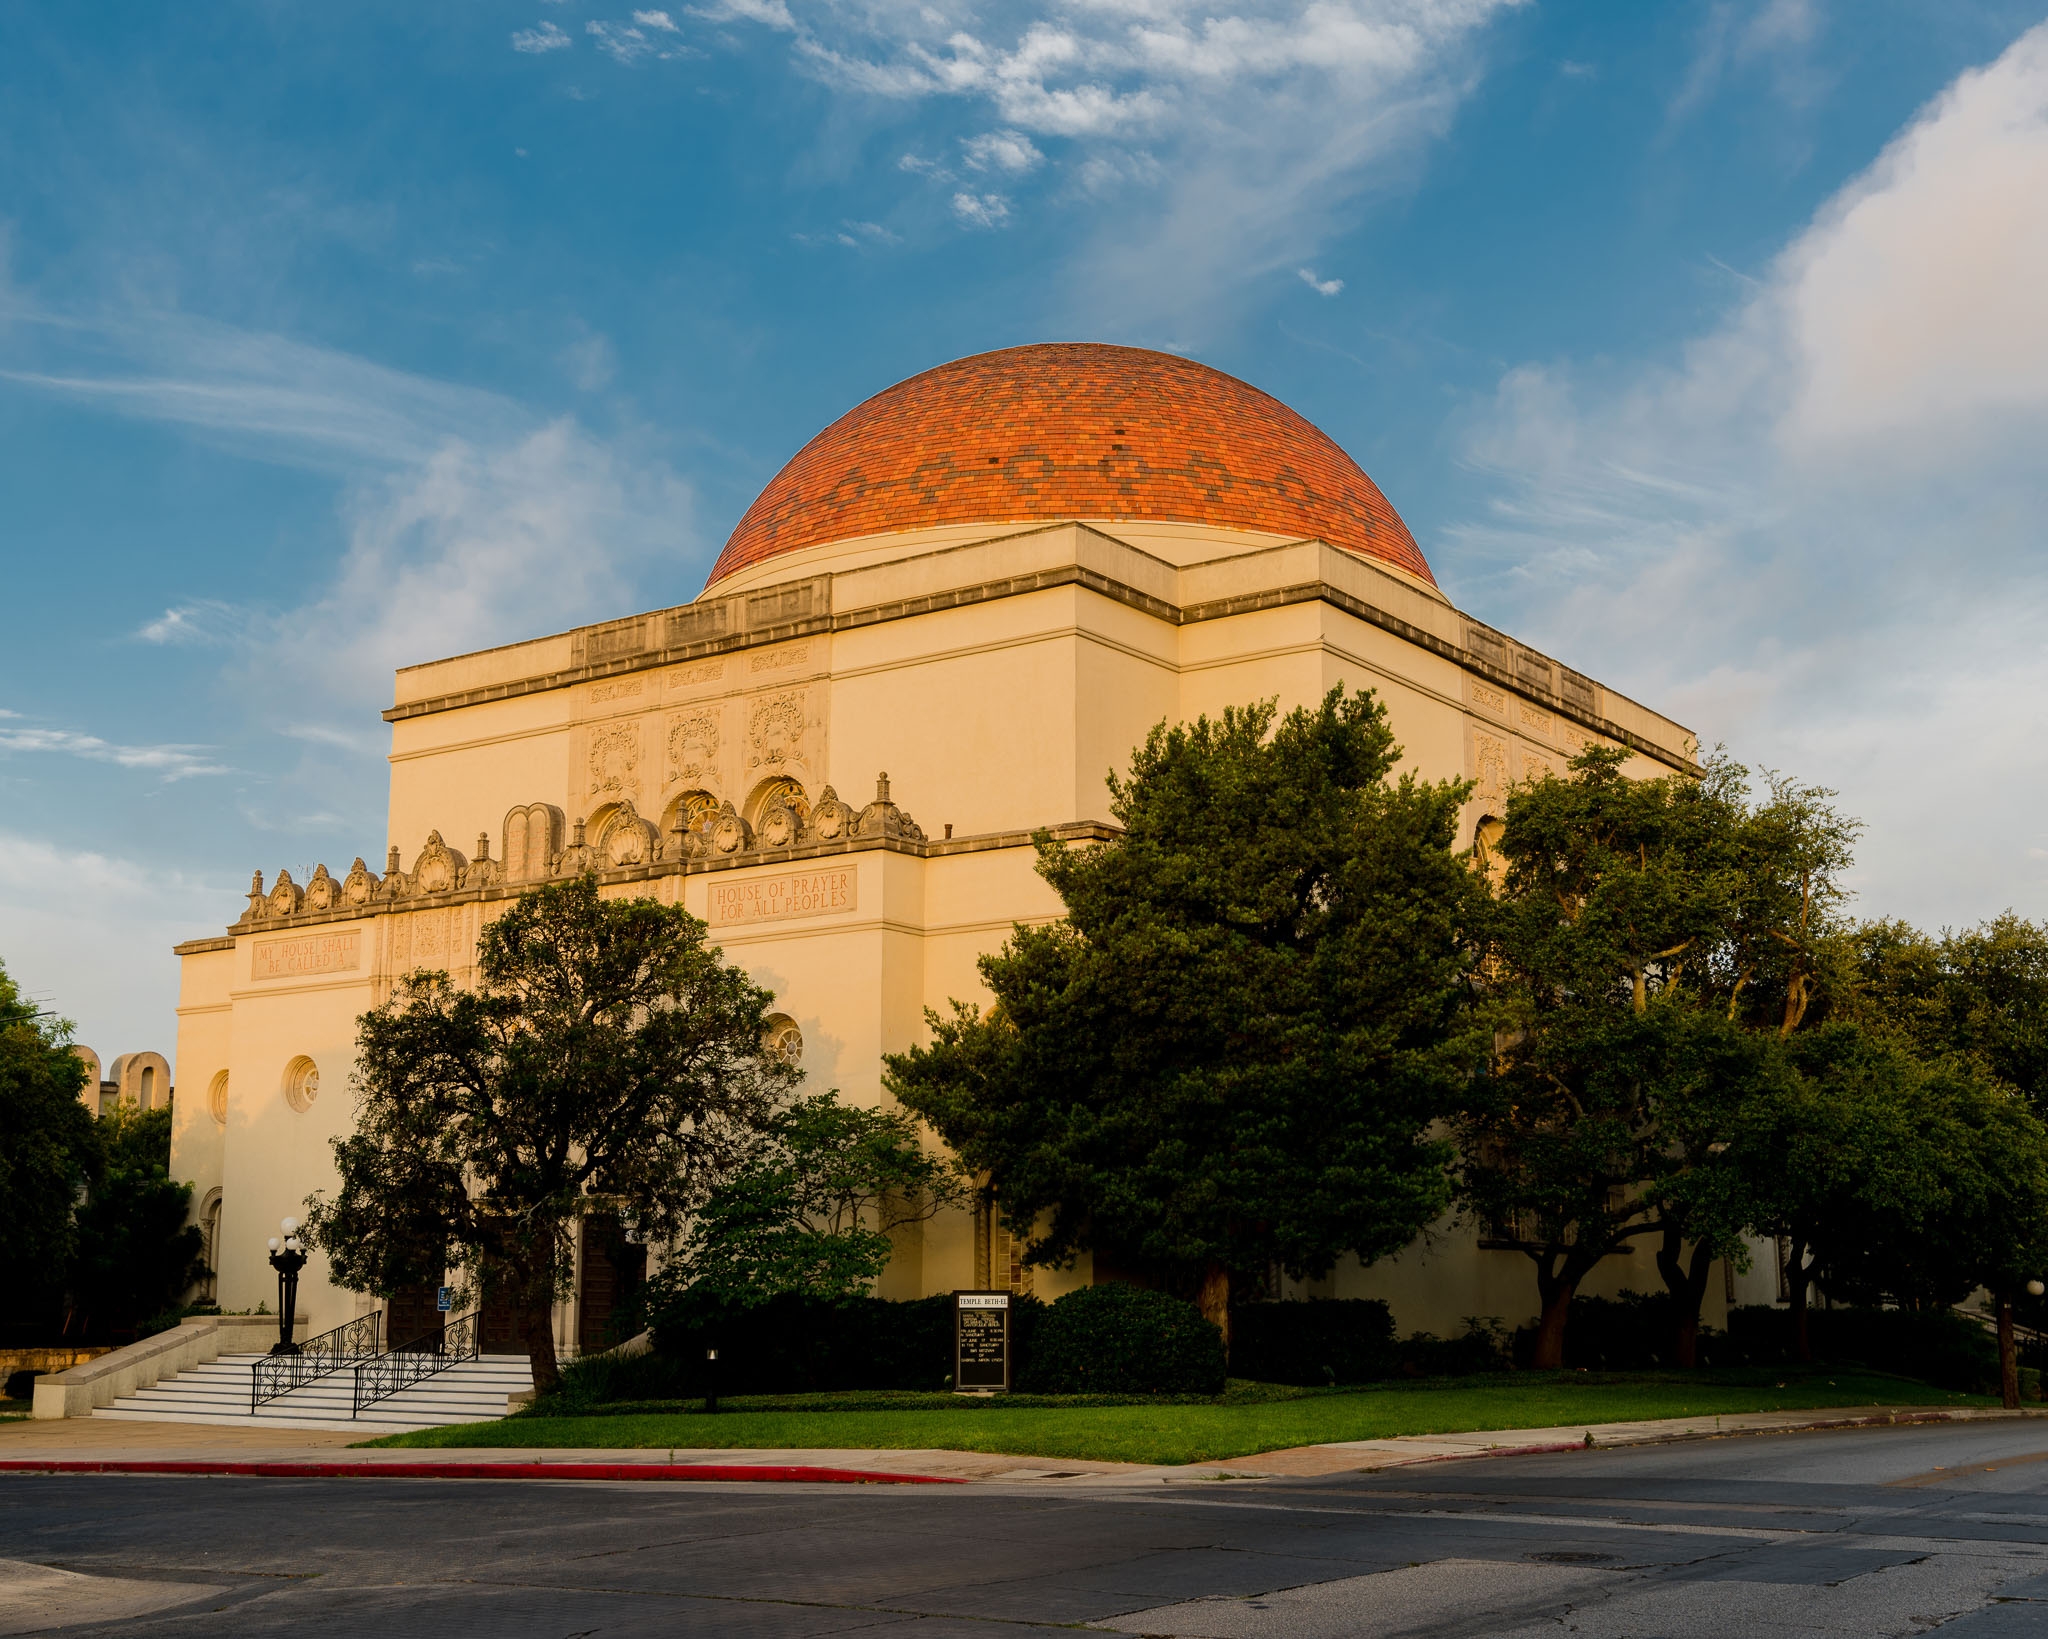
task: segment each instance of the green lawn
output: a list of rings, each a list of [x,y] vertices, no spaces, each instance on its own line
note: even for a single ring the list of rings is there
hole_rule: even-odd
[[[1179,1465],[1317,1443],[1422,1434],[1840,1406],[1993,1404],[1983,1397],[1943,1391],[1915,1381],[1856,1369],[1799,1371],[1732,1368],[1684,1374],[1533,1374],[1394,1384],[1342,1391],[1261,1393],[1249,1384],[1218,1402],[1030,1405],[971,1399],[933,1405],[933,1396],[854,1395],[732,1400],[715,1416],[696,1410],[618,1408],[590,1416],[532,1415],[390,1436],[366,1444],[388,1447],[790,1448],[932,1448]]]

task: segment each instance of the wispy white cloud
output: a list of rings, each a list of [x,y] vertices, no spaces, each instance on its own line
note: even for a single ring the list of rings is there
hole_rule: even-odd
[[[158,774],[166,782],[231,772],[227,766],[212,759],[212,747],[186,744],[123,745],[69,729],[26,728],[0,728],[0,754],[52,754]],[[9,713],[18,722],[18,714]]]
[[[1296,270],[1299,278],[1318,294],[1326,298],[1331,298],[1340,294],[1344,288],[1344,280],[1336,278],[1320,278],[1311,268],[1301,267]]]
[[[981,134],[962,143],[964,162],[972,169],[980,171],[994,170],[1017,176],[1027,175],[1044,163],[1044,154],[1027,136],[1015,130],[999,130]]]
[[[961,190],[953,194],[951,204],[955,216],[964,223],[974,228],[991,229],[1003,226],[1009,219],[1011,213],[1008,199],[1000,193]]]
[[[546,633],[634,606],[636,577],[644,564],[693,550],[693,494],[662,462],[600,437],[572,417],[544,420],[504,397],[373,365],[347,354],[166,312],[69,314],[42,310],[0,291],[0,308],[20,320],[5,335],[6,346],[59,353],[57,367],[5,372],[16,383],[188,430],[241,456],[312,468],[337,477],[344,548],[337,562],[309,576],[304,600],[294,608],[252,608],[205,596],[181,600],[134,633],[141,642],[218,647],[230,695],[247,703],[251,732],[278,734],[311,748],[304,722],[360,718],[373,732],[396,666]],[[357,812],[365,830],[381,830],[382,801],[364,802],[375,752],[354,761],[331,744],[298,759],[264,757],[254,802],[298,815]],[[224,771],[204,747],[134,745],[10,720],[0,752],[60,754],[155,771],[169,779]],[[594,382],[603,359],[588,346],[565,362]]]
[[[248,612],[236,606],[216,600],[197,599],[175,605],[141,626],[134,635],[142,641],[163,645],[225,646],[240,640],[248,630]]]
[[[797,24],[783,0],[714,0],[711,4],[685,8],[691,16],[718,23],[749,21],[784,32],[795,32]]]
[[[640,11],[634,13],[634,22],[630,24],[598,20],[585,21],[585,32],[596,41],[598,48],[620,63],[629,65],[645,60],[668,60],[697,55],[694,49],[677,41],[678,28],[666,11]]]
[[[899,101],[946,100],[986,109],[999,128],[962,144],[968,170],[1049,177],[1054,199],[1081,205],[1117,196],[1114,222],[1102,216],[1077,240],[1066,299],[1095,324],[1207,322],[1242,288],[1299,264],[1348,225],[1373,187],[1400,183],[1419,149],[1442,129],[1478,74],[1477,41],[1487,23],[1521,0],[1133,0],[769,0],[729,0],[691,12],[734,24],[751,19],[788,36],[795,64],[847,94]],[[985,192],[971,188],[951,196],[957,218],[977,227]],[[948,165],[913,152],[898,166],[951,183]]]
[[[588,393],[599,392],[612,383],[617,371],[616,350],[608,337],[599,332],[586,330],[561,351],[560,359],[570,379],[579,390]]]
[[[514,32],[510,37],[511,48],[517,52],[538,55],[570,48],[573,42],[568,34],[551,21],[542,21],[534,28]]]
[[[1511,370],[1470,436],[1474,464],[1501,480],[1490,510],[1453,531],[1443,564],[1456,593],[1744,754],[1833,784],[1869,822],[1860,874],[1868,908],[1936,921],[1973,919],[2011,905],[2048,914],[2048,875],[2032,852],[2048,841],[2048,767],[2033,751],[2048,734],[2048,657],[2040,645],[2048,588],[2048,302],[2048,25],[2039,26],[1987,67],[1962,75],[1824,207],[1677,366],[1614,382],[1550,362]]]
[[[836,229],[812,233],[796,233],[791,236],[797,243],[808,245],[830,245],[858,249],[881,245],[893,245],[901,242],[900,236],[881,224],[862,220],[845,219]]]

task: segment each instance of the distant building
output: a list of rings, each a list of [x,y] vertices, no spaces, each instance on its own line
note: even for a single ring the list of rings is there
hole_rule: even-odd
[[[480,927],[528,886],[594,868],[612,895],[651,895],[707,919],[725,952],[777,995],[776,1037],[818,1087],[878,1102],[881,1056],[924,1039],[924,1010],[984,996],[974,964],[1018,923],[1056,918],[1060,903],[1033,870],[1035,829],[1083,840],[1111,836],[1106,783],[1154,724],[1275,696],[1287,710],[1340,684],[1376,690],[1415,771],[1474,780],[1461,840],[1498,821],[1511,783],[1557,770],[1588,744],[1625,748],[1643,775],[1695,769],[1696,738],[1680,725],[1462,613],[1446,599],[1397,511],[1343,449],[1284,405],[1238,380],[1180,357],[1111,346],[1050,344],[987,354],[928,370],[859,405],[807,444],[755,500],[693,602],[399,671],[391,710],[389,833],[379,865],[252,881],[246,911],[223,935],[182,944],[179,1066],[207,1095],[177,1108],[173,1171],[219,1208],[220,1301],[241,1309],[273,1296],[265,1241],[312,1190],[334,1186],[330,1141],[348,1130],[355,1020],[416,967],[470,979]],[[1462,1228],[1366,1270],[1342,1266],[1317,1292],[1388,1297],[1401,1327],[1457,1332],[1462,1316],[1531,1314],[1536,1287],[1522,1255],[1486,1248]],[[1057,1293],[1094,1278],[1089,1259],[1064,1272],[1024,1270],[998,1219],[964,1210],[904,1236],[879,1290],[895,1297],[990,1285]],[[594,1340],[628,1249],[611,1223],[592,1223],[557,1331],[565,1348]],[[334,1326],[373,1304],[329,1285],[317,1258],[300,1288],[310,1330]],[[1599,1290],[1656,1282],[1619,1257],[1602,1265]],[[398,1297],[390,1334],[429,1316],[430,1292]]]
[[[172,1106],[173,1092],[170,1064],[161,1054],[150,1052],[123,1054],[103,1070],[100,1054],[88,1047],[74,1044],[73,1052],[88,1065],[89,1075],[79,1095],[96,1116],[108,1115],[117,1103],[123,1102],[143,1110]]]

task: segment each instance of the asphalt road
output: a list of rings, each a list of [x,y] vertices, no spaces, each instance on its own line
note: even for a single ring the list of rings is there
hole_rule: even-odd
[[[882,1487],[3,1476],[0,1487],[0,1632],[336,1636],[363,1639],[679,1634],[785,1639],[844,1633],[999,1639],[1085,1624],[1137,1634],[1239,1639],[1349,1635],[1583,1635],[1590,1639],[1731,1639],[1783,1635],[2048,1636],[2048,1425],[2007,1424],[1852,1431],[1465,1462],[1311,1481],[1193,1483],[1118,1490],[1072,1484]]]

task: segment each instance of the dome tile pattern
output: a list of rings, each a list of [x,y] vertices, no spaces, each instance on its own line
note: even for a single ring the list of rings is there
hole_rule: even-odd
[[[1231,376],[1175,355],[1102,344],[1037,344],[960,359],[912,377],[868,399],[813,438],[764,489],[729,538],[709,582],[784,553],[861,536],[957,523],[1036,523],[1078,518],[1192,523],[1317,539],[1435,582],[1408,529],[1378,488],[1334,441],[1283,403]]]

